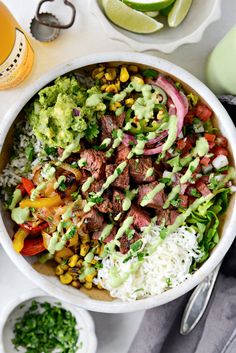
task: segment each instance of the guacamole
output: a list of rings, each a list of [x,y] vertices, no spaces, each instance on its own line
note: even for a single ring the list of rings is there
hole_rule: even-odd
[[[60,147],[65,149],[73,147],[71,152],[77,152],[79,149],[79,140],[84,137],[91,142],[99,133],[97,121],[99,114],[105,110],[106,106],[102,104],[100,99],[101,91],[95,86],[87,90],[80,86],[74,75],[67,77],[60,77],[56,79],[53,85],[42,88],[34,100],[27,109],[27,114],[34,133],[39,140],[45,145],[56,148]],[[91,104],[92,101],[100,103],[98,104]]]

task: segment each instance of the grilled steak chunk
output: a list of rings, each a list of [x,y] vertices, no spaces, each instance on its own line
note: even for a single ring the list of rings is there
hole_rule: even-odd
[[[144,211],[144,210],[139,207],[135,205],[132,205],[132,206],[129,212],[128,211],[128,216],[132,216],[133,218],[133,226],[136,228],[140,229],[149,225],[151,221],[151,220],[147,212]]]
[[[113,211],[117,213],[119,213],[123,211],[122,207],[122,203],[125,197],[123,193],[122,192],[118,190],[114,190],[113,195],[112,206],[113,204]]]
[[[104,243],[108,243],[112,240],[113,240],[116,234],[117,229],[115,228],[117,227],[113,227],[111,232],[103,241]],[[92,238],[94,240],[99,240],[99,239],[101,235],[103,230],[107,224],[105,222],[104,225],[101,230],[97,231],[93,233]]]
[[[88,171],[81,169],[81,173],[82,175],[80,179],[79,180],[79,185],[83,185],[86,181],[91,175]]]
[[[133,227],[131,226],[129,230],[134,230],[134,233],[131,239],[129,239],[127,234],[123,234],[121,238],[119,239],[120,243],[120,251],[122,254],[126,254],[130,249],[131,244],[135,243],[137,240],[141,238],[141,237]]]
[[[103,216],[99,214],[98,210],[92,209],[85,215],[85,221],[87,228],[88,231],[95,231],[100,230],[104,221]]]
[[[130,174],[134,181],[139,184],[144,183],[149,183],[155,181],[155,176],[154,174],[148,177],[146,177],[146,176],[148,169],[152,168],[152,161],[151,157],[140,157],[142,158],[133,159],[129,160]]]
[[[152,183],[140,185],[138,189],[139,190],[137,203],[140,204],[144,197],[158,185],[158,182],[152,182]],[[154,208],[156,208],[155,209],[163,206],[166,198],[164,191],[164,190],[159,191],[154,197],[147,205],[147,207]]]
[[[104,165],[105,161],[105,156],[103,152],[94,150],[92,149],[89,149],[82,151],[80,155],[81,158],[86,160],[86,165],[81,168],[84,169],[90,172],[94,177],[94,178],[98,180],[101,179],[104,174],[104,169],[105,169]]]
[[[163,221],[164,219],[166,226],[171,225],[175,222],[176,218],[180,215],[179,214],[176,210],[170,210],[168,209],[164,210],[160,208],[156,210],[157,220],[157,224],[160,225]]]
[[[108,192],[104,192],[102,196],[103,201],[102,202],[98,202],[94,207],[98,209],[101,213],[105,213],[112,212],[112,204],[109,199],[109,195]],[[96,193],[100,191],[104,182],[104,180],[100,180],[98,181],[94,181],[91,185],[89,189],[85,192],[81,191],[83,198],[84,196],[87,200],[92,194],[92,193]]]
[[[111,185],[115,187],[119,188],[123,190],[127,188],[129,188],[128,187],[130,183],[129,170],[128,165],[123,171],[115,180]],[[107,178],[114,173],[115,168],[116,170],[117,165],[109,164],[107,165],[106,166],[106,171],[105,169],[106,174],[106,178]]]
[[[105,139],[106,138],[112,138],[112,131],[117,129],[118,127],[114,117],[110,115],[105,115],[101,117],[101,126],[102,124],[101,131],[101,140]]]
[[[121,162],[126,160],[129,153],[130,153],[131,149],[130,147],[123,145],[125,144],[120,144],[117,149],[116,159],[115,162],[119,164],[120,162],[121,164]]]

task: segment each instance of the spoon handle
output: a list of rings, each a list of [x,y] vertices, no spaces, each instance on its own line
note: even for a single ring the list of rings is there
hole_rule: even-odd
[[[191,296],[185,308],[182,319],[180,328],[180,332],[182,335],[186,335],[190,333],[195,327],[198,323],[202,317],[205,311],[211,295],[221,264],[221,262],[209,276],[205,279],[196,287]]]

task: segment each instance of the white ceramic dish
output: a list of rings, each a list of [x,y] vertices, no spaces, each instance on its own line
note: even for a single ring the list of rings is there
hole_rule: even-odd
[[[17,318],[22,317],[25,312],[29,307],[32,301],[35,300],[41,303],[48,302],[53,305],[58,304],[58,299],[49,296],[43,292],[39,290],[34,290],[25,293],[21,295],[14,301],[9,304],[3,311],[0,320],[0,353],[15,353],[16,351],[11,341],[14,336],[13,331],[14,326]],[[80,308],[76,308],[75,306],[62,302],[61,304],[63,308],[72,312],[76,319],[77,323],[77,327],[79,331],[79,338],[78,345],[79,347],[77,353],[95,353],[97,348],[97,341],[94,324],[90,314],[86,311]],[[25,350],[21,350],[18,352],[23,353]]]
[[[104,30],[109,38],[123,42],[129,45],[133,49],[137,51],[158,50],[169,54],[183,44],[195,43],[200,41],[206,28],[213,22],[219,19],[221,15],[221,0],[194,0],[188,15],[181,25],[176,28],[171,28],[165,25],[163,29],[155,33],[146,35],[136,34],[125,30],[115,25],[107,19],[102,9],[101,0],[89,0],[89,9],[99,20],[102,25]]]
[[[7,214],[2,211],[0,219],[0,236],[1,242],[5,250],[16,266],[30,279],[37,285],[50,294],[62,300],[94,311],[112,313],[128,312],[146,309],[164,304],[173,300],[179,297],[190,290],[201,282],[216,266],[221,261],[234,239],[235,235],[236,203],[235,198],[231,201],[230,214],[225,221],[220,242],[213,252],[208,260],[186,281],[177,287],[169,290],[158,296],[154,296],[134,302],[123,302],[116,300],[109,302],[91,299],[83,293],[70,286],[63,286],[56,277],[47,277],[36,272],[32,267],[29,260],[18,254],[14,250],[12,246],[12,242],[9,236],[13,236],[13,230]],[[36,92],[55,78],[72,70],[80,68],[91,64],[103,62],[129,62],[146,65],[169,74],[188,85],[195,91],[207,102],[218,118],[218,124],[224,136],[226,136],[231,146],[234,165],[236,160],[236,130],[230,118],[225,110],[214,94],[201,82],[188,72],[169,62],[159,58],[143,54],[114,52],[112,53],[96,54],[81,58],[76,59],[62,66],[55,68],[51,73],[44,76],[25,90],[24,98],[13,106],[3,118],[0,127],[0,148],[2,148],[3,143],[10,128],[15,119],[23,107]]]

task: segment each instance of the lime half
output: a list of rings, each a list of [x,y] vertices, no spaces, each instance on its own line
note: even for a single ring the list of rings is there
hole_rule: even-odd
[[[175,0],[122,0],[124,3],[136,10],[145,12],[152,11],[158,11],[172,4]]]
[[[171,10],[168,15],[168,23],[170,27],[176,27],[181,24],[181,23],[185,18],[187,15],[192,3],[192,0],[176,0]]]
[[[119,0],[102,0],[102,2],[106,16],[114,23],[124,29],[137,33],[144,33],[142,34],[152,33],[159,30],[163,27],[163,24],[146,15],[131,8]]]

